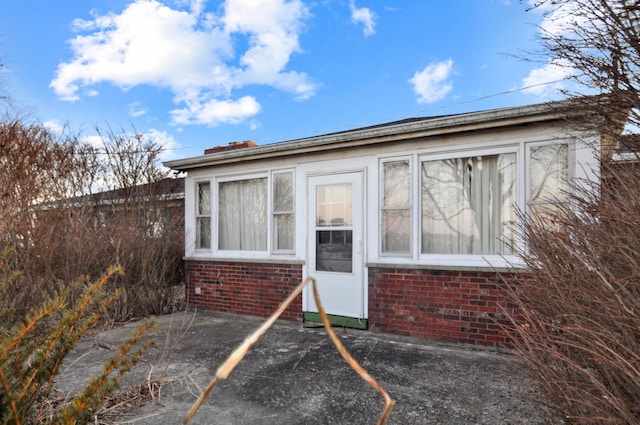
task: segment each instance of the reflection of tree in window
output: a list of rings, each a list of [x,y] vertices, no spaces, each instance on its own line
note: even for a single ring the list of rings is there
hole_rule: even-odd
[[[408,160],[403,160],[399,161],[391,161],[383,163],[383,193],[381,219],[382,223],[381,227],[382,253],[402,253],[406,254],[410,253],[410,228],[411,226],[410,215],[411,206],[410,201],[410,164]]]
[[[211,247],[211,209],[210,186],[210,182],[197,183],[197,198],[196,225],[196,248],[201,249],[207,249]]]
[[[539,146],[531,147],[530,152],[530,187],[528,203],[530,213],[543,220],[555,209],[567,201],[567,196],[569,188],[569,171],[568,144],[550,144]]]
[[[515,237],[513,230],[513,224],[515,220],[515,153],[487,156],[450,159],[434,161],[425,161],[422,165],[422,253],[471,254],[510,254]]]
[[[273,202],[274,248],[276,251],[281,250],[293,250],[294,232],[294,206],[293,183],[293,172],[281,172],[273,174],[273,184],[274,198]]]

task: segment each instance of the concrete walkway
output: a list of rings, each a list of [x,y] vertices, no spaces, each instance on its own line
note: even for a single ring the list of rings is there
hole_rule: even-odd
[[[226,380],[217,385],[190,423],[195,425],[224,424],[323,424],[375,424],[384,404],[382,397],[357,375],[342,359],[323,328],[310,328],[294,322],[278,321],[253,348]],[[518,424],[529,425],[546,423],[539,409],[526,399],[533,398],[523,378],[508,364],[516,359],[512,355],[462,346],[440,346],[416,339],[409,339],[340,328],[338,334],[349,352],[381,385],[397,403],[387,424]],[[159,330],[152,333],[155,343],[121,387],[133,386],[151,378],[163,382],[159,397],[118,416],[114,421],[119,424],[180,424],[195,400],[213,377],[218,367],[237,346],[262,323],[262,319],[201,311],[179,313],[158,318]],[[102,360],[108,358],[132,331],[136,324],[131,323],[84,339],[66,362],[58,384],[62,392],[69,393],[100,369]]]

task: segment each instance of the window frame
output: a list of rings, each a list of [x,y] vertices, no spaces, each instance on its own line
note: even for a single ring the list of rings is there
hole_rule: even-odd
[[[418,198],[415,204],[416,228],[416,246],[418,260],[429,264],[463,264],[472,263],[487,266],[491,263],[499,262],[516,258],[514,254],[505,255],[497,254],[456,254],[426,253],[422,252],[422,194],[422,166],[423,162],[474,157],[481,157],[504,154],[515,154],[515,176],[516,180],[515,197],[515,208],[518,209],[520,200],[523,194],[520,182],[525,177],[519,159],[522,154],[519,144],[505,144],[507,145],[470,149],[462,149],[451,152],[426,153],[417,155],[417,164],[415,174]],[[519,247],[519,242],[516,237],[515,245]]]
[[[270,228],[268,234],[270,231],[272,236],[269,237],[271,248],[271,253],[280,254],[287,254],[291,255],[295,254],[296,232],[295,233],[296,223],[296,215],[295,211],[296,203],[296,183],[295,174],[293,169],[284,169],[280,170],[273,170],[269,173],[271,178],[269,183],[271,194],[269,197],[269,214]],[[290,174],[292,182],[291,189],[291,210],[281,211],[276,211],[275,205],[276,201],[275,187],[276,176],[280,174]],[[277,244],[276,219],[278,215],[291,215],[293,222],[293,230],[291,243],[293,247],[290,249],[278,249]]]
[[[571,139],[564,139],[561,141],[538,141],[525,143],[524,153],[525,167],[526,173],[524,187],[524,208],[526,216],[529,217],[531,213],[531,205],[538,205],[566,204],[570,202],[570,198],[568,194],[564,196],[562,200],[544,200],[530,201],[532,180],[531,177],[531,149],[537,147],[555,145],[567,145],[567,150],[568,174],[567,179],[568,185],[567,189],[570,194],[571,190],[571,183],[575,178],[575,140]]]
[[[378,236],[379,240],[378,249],[378,253],[380,257],[398,258],[412,258],[414,252],[414,233],[414,215],[413,213],[415,201],[414,192],[414,169],[415,155],[408,156],[391,157],[383,158],[379,160],[379,192],[378,197],[379,201],[378,216],[380,230]],[[406,160],[409,164],[409,204],[405,207],[385,207],[384,202],[384,185],[385,181],[384,168],[385,163],[401,162]],[[383,247],[384,241],[383,215],[384,211],[390,211],[392,210],[408,210],[409,214],[409,248],[408,252],[392,251],[384,251]]]
[[[269,255],[270,249],[269,200],[271,196],[270,180],[268,172],[257,172],[249,174],[226,176],[216,176],[214,179],[215,202],[213,202],[215,210],[213,213],[212,224],[212,244],[214,253],[224,256],[232,256],[236,257],[256,255]],[[266,246],[264,250],[242,250],[220,249],[220,233],[219,229],[220,217],[220,184],[227,183],[252,180],[265,179],[267,191],[266,195],[267,199],[265,223],[267,224],[266,235]]]
[[[246,174],[219,174],[206,177],[193,178],[193,204],[191,215],[193,219],[193,235],[190,239],[193,248],[190,252],[197,257],[204,256],[212,256],[216,258],[231,258],[235,259],[246,258],[267,259],[271,257],[281,257],[290,258],[296,254],[296,246],[297,242],[296,233],[297,220],[296,215],[296,173],[293,167],[262,170],[254,170]],[[242,250],[220,249],[219,231],[220,219],[220,183],[234,182],[253,179],[266,179],[266,232],[267,241],[265,250]],[[274,211],[275,205],[275,192],[274,187],[276,174],[291,174],[292,184],[291,188],[292,210],[285,212],[292,215],[293,224],[292,241],[292,250],[276,250],[275,216],[283,211]],[[210,206],[211,248],[197,248],[197,238],[198,204],[199,200],[198,195],[199,184],[210,183]]]
[[[214,214],[213,191],[213,185],[210,178],[208,179],[198,179],[194,181],[194,201],[195,199],[194,208],[194,236],[193,240],[195,252],[211,252],[213,249],[213,218]],[[209,217],[209,247],[203,247],[199,246],[200,237],[198,223],[198,219]],[[200,184],[209,184],[209,215],[201,215],[199,212],[200,198]]]
[[[578,142],[575,137],[549,137],[537,138],[524,136],[505,140],[495,140],[494,144],[476,144],[467,147],[461,146],[450,149],[417,150],[409,155],[399,156],[379,156],[377,161],[378,173],[378,187],[377,210],[378,229],[376,237],[378,260],[383,264],[402,264],[440,268],[441,267],[476,268],[511,268],[523,265],[517,252],[523,252],[526,248],[522,237],[516,233],[514,253],[509,255],[493,254],[439,254],[422,253],[422,171],[422,162],[429,161],[506,154],[515,154],[515,201],[516,215],[514,224],[516,228],[522,224],[521,213],[529,214],[529,204],[531,177],[530,160],[531,148],[548,145],[567,145],[568,153],[568,182],[574,182],[577,173],[576,169],[578,158],[588,162],[593,159],[582,152],[578,155]],[[411,210],[411,255],[382,252],[383,236],[382,219],[384,188],[384,163],[408,159],[410,160]]]

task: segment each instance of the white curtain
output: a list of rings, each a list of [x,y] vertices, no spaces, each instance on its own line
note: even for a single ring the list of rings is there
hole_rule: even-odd
[[[422,165],[422,253],[461,254],[510,254],[514,238],[512,226],[515,219],[515,153],[480,157],[459,158],[435,161],[426,161]]]
[[[219,183],[219,224],[218,228],[219,234],[219,250],[230,250],[266,251],[267,247],[267,178],[252,179]]]

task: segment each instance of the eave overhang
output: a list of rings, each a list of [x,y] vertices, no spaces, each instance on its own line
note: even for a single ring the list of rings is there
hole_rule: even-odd
[[[414,139],[501,128],[561,120],[565,116],[556,105],[538,104],[527,106],[499,109],[440,117],[429,117],[396,124],[383,125],[287,141],[235,150],[163,162],[164,166],[179,171],[188,171],[193,169],[275,158],[321,152],[327,152],[363,146],[372,146],[401,140],[409,141]]]

